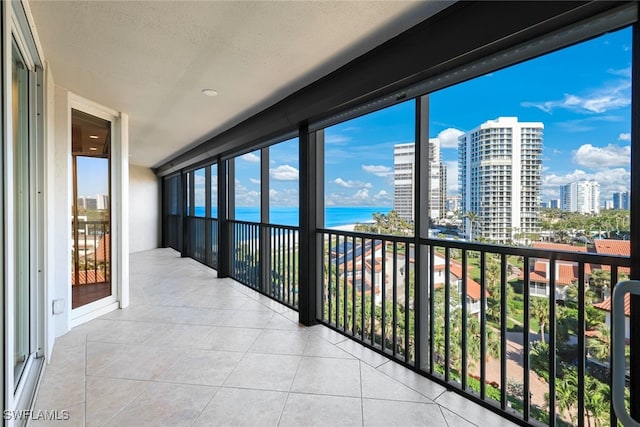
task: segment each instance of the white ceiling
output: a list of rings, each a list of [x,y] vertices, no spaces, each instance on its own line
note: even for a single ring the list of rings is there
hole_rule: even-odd
[[[148,166],[155,166],[240,122],[446,7],[453,2],[361,1],[244,2],[186,1],[33,1],[29,4],[39,39],[57,85],[111,108],[128,113],[130,117],[130,163]],[[205,97],[200,91],[211,87],[219,92],[218,97]]]

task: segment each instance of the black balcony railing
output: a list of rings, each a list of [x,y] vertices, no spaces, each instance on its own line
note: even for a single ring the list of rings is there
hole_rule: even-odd
[[[170,214],[165,216],[166,226],[166,240],[165,244],[170,247],[179,251],[182,247],[182,234],[181,219],[180,215]]]
[[[612,285],[629,276],[630,258],[621,256],[606,256],[588,252],[574,252],[488,245],[462,241],[422,239],[320,229],[317,235],[321,247],[318,321],[486,406],[530,425],[617,425],[610,404],[609,323],[606,308]],[[228,222],[230,246],[229,275],[236,280],[294,309],[298,308],[299,258],[299,228],[233,220]],[[218,224],[217,219],[186,217],[187,243],[186,254],[215,268],[218,258]]]
[[[609,345],[604,325],[605,312],[596,309],[607,296],[609,287],[629,273],[630,258],[579,252],[565,252],[517,247],[504,247],[456,241],[428,240],[323,230],[320,237],[323,250],[322,291],[320,321],[371,348],[443,383],[481,404],[491,406],[530,424],[567,425],[616,424],[610,407],[608,347],[596,355],[596,348]],[[426,271],[419,271],[415,265],[427,265]],[[602,402],[596,402],[590,393],[598,394]]]
[[[188,240],[188,244],[186,247],[186,252],[188,256],[213,268],[217,268],[218,264],[218,222],[216,218],[209,218],[190,216],[186,217],[186,225]],[[168,246],[172,246],[170,237]],[[170,233],[171,237],[174,233]]]
[[[72,259],[72,285],[77,286],[92,284],[110,283],[110,266],[111,260],[110,237],[110,226],[109,221],[79,221],[72,221],[72,236],[74,236]]]
[[[236,280],[282,303],[295,309],[298,305],[298,270],[299,266],[298,249],[298,228],[294,227],[241,221],[229,221],[232,253],[231,260],[230,276]]]

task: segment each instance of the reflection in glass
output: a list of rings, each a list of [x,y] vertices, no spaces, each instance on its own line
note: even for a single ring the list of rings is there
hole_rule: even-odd
[[[24,63],[22,57],[14,42],[12,61],[13,136],[14,166],[14,182],[15,252],[14,314],[15,318],[14,327],[14,377],[16,387],[21,377],[27,360],[31,352],[30,347],[30,315],[29,311],[30,289],[30,234],[29,225],[30,211],[29,188],[29,123],[28,86],[29,72]]]
[[[112,295],[111,278],[110,213],[110,167],[111,123],[107,121],[76,110],[72,110],[72,141],[74,202],[72,211],[73,229],[72,286],[72,307],[76,308]]]

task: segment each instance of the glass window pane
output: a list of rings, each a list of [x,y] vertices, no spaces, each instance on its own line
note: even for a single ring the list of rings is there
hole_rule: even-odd
[[[293,226],[298,226],[299,220],[299,142],[298,137],[290,140],[279,143],[269,147],[269,222],[273,224]]]
[[[260,164],[261,160],[260,151],[256,151],[245,154],[235,159],[235,212],[234,219],[242,221],[260,222]]]
[[[408,101],[325,129],[325,227],[346,230],[358,230],[384,234],[396,234],[413,235],[414,174],[415,101]]]

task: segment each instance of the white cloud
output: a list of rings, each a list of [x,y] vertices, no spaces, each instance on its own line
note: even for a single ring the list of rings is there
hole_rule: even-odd
[[[260,157],[252,153],[249,153],[242,155],[240,158],[248,162],[253,163],[259,163],[260,161]]]
[[[258,185],[260,184],[260,180],[258,179],[253,178],[249,178],[249,180],[252,184],[256,184]]]
[[[359,190],[352,196],[353,198],[354,199],[364,201],[369,199],[370,198],[368,189],[364,188],[363,188]]]
[[[377,176],[384,177],[386,177],[390,175],[392,170],[390,167],[382,165],[362,165],[362,170],[366,172],[371,173]]]
[[[627,68],[619,69],[610,69],[606,71],[609,73],[615,75],[624,77],[631,78],[631,67],[625,67]]]
[[[373,200],[378,204],[390,205],[393,201],[393,198],[391,194],[384,190],[381,190],[373,196]]]
[[[299,178],[299,170],[293,166],[287,165],[282,165],[277,167],[270,170],[270,177],[277,181],[297,181]]]
[[[582,180],[594,180],[598,182],[600,186],[600,190],[601,200],[611,200],[613,192],[627,191],[629,189],[631,176],[629,171],[623,168],[610,168],[608,169],[602,169],[592,173],[577,169],[570,173],[558,175],[554,174],[543,174],[542,179],[542,199],[545,200],[559,198],[559,186]]]
[[[438,133],[437,137],[440,141],[441,148],[458,148],[458,137],[464,134],[464,132],[458,129],[452,128],[448,128]]]
[[[270,197],[270,204],[273,206],[299,206],[299,201],[298,190],[293,188],[286,189],[282,189],[278,191],[272,188],[269,193]]]
[[[350,141],[352,139],[351,138],[345,135],[337,134],[330,134],[325,137],[325,144],[329,144],[342,145]]]
[[[618,140],[625,141],[630,141],[631,139],[631,134],[629,133],[620,133],[618,137]]]
[[[628,166],[630,163],[630,146],[619,146],[611,144],[604,147],[595,147],[590,144],[584,144],[574,152],[573,159],[576,164],[594,169],[606,168],[616,166]]]
[[[566,131],[571,132],[588,132],[597,129],[598,126],[597,123],[602,122],[612,123],[624,121],[623,117],[616,115],[601,115],[599,116],[593,116],[581,119],[569,120],[561,122],[557,122],[556,125],[562,128]]]
[[[542,102],[522,102],[520,106],[537,108],[545,112],[550,113],[555,109],[559,108],[581,113],[603,113],[612,110],[628,106],[631,102],[630,95],[631,82],[628,78],[620,81],[610,82],[605,87],[593,90],[582,96],[566,93],[562,99]]]
[[[371,188],[372,184],[367,182],[367,183],[360,181],[348,180],[346,181],[339,177],[332,181],[336,184],[345,188]]]

